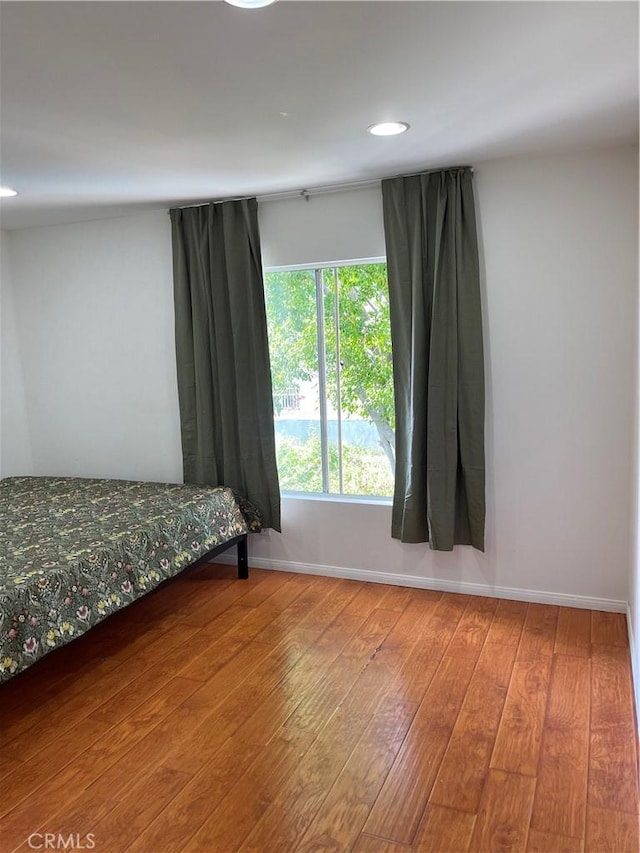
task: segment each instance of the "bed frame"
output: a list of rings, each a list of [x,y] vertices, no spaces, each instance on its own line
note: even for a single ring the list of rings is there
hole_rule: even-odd
[[[237,557],[238,579],[248,579],[249,575],[248,568],[248,534],[243,534],[227,541],[216,547],[190,565],[191,567],[205,563],[210,562],[212,558],[234,546],[237,545]]]

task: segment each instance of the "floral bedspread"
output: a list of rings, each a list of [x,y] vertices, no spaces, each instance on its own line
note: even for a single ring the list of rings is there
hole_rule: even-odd
[[[96,479],[35,477],[15,477],[0,480],[0,682],[21,671],[48,652],[72,640],[115,611],[125,607],[220,544],[260,527],[259,515],[253,506],[228,488]]]

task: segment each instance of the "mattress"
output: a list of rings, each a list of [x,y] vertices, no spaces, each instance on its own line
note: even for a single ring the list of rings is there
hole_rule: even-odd
[[[216,547],[243,534],[260,529],[259,512],[229,488],[82,478],[14,477],[0,480],[0,683],[19,672],[50,651],[78,637],[112,613],[128,605]]]

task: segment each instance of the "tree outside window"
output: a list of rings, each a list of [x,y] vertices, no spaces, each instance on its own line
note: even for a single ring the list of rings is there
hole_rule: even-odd
[[[379,262],[269,271],[264,275],[273,387],[278,467],[283,490],[353,495],[388,496],[392,495],[395,459],[393,386],[386,263]]]

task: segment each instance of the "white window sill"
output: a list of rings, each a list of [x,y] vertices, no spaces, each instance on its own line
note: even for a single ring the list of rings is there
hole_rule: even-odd
[[[288,491],[283,490],[280,495],[286,499],[352,504],[384,506],[392,506],[392,499],[388,497],[358,496],[320,493],[312,493]]]

